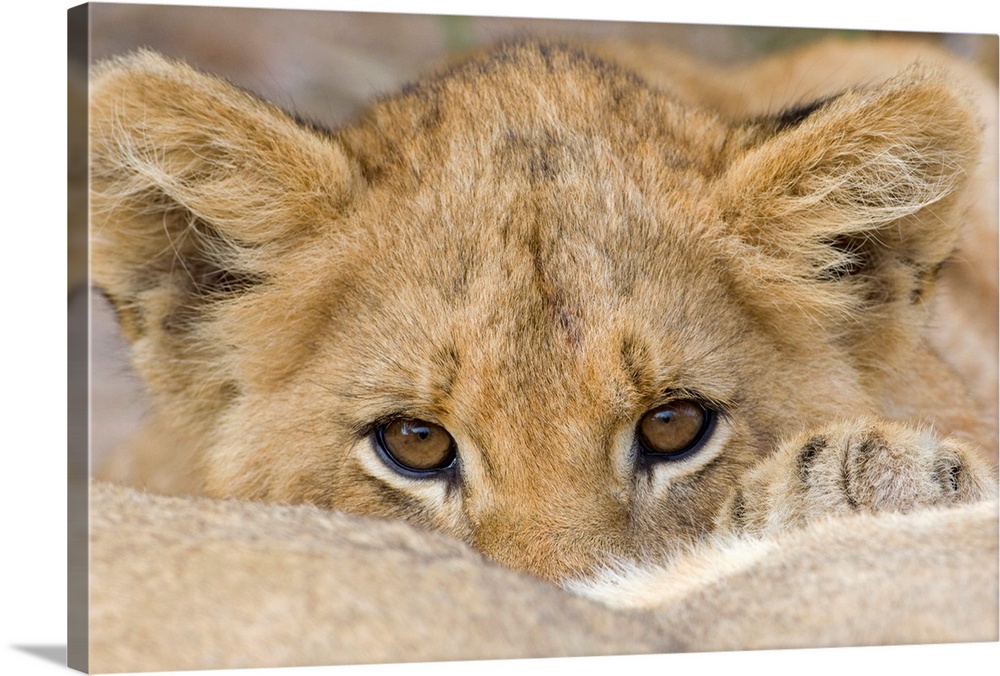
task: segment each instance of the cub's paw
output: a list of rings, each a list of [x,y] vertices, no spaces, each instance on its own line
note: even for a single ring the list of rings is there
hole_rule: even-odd
[[[782,444],[776,453],[764,460],[746,475],[719,515],[716,528],[730,531],[769,532],[801,524],[818,517],[856,512],[905,512],[918,508],[976,501],[996,497],[996,482],[991,469],[970,446],[954,438],[941,439],[931,431],[877,418],[866,418],[831,425],[808,433]]]

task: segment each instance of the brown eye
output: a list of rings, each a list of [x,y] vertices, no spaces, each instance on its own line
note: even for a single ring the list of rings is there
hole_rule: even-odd
[[[420,473],[445,469],[452,466],[456,458],[454,441],[446,430],[438,425],[417,419],[399,419],[378,428],[376,436],[379,448],[397,468]]]
[[[715,416],[713,412],[697,402],[689,400],[678,400],[647,411],[640,419],[637,430],[637,436],[641,446],[647,455],[660,456],[666,459],[679,459],[697,450],[709,436],[713,426]]]

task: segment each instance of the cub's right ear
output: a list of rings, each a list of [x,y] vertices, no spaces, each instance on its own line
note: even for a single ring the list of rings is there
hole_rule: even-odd
[[[146,51],[98,65],[92,74],[90,98],[92,265],[94,280],[116,306],[125,335],[133,341],[144,334],[150,322],[168,324],[179,317],[197,316],[196,306],[244,292],[281,264],[281,254],[294,248],[319,227],[336,219],[361,183],[353,164],[333,138],[295,121],[290,115],[226,82]],[[174,328],[183,331],[184,322],[173,321]]]

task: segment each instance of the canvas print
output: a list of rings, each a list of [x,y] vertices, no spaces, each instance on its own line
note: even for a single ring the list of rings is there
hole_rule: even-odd
[[[71,308],[90,308],[90,457],[70,477],[89,496],[83,565],[69,659],[76,668],[113,672],[990,641],[998,640],[997,441],[997,37],[98,3],[85,7],[88,31],[70,70],[70,99],[89,160],[71,177],[71,239]]]

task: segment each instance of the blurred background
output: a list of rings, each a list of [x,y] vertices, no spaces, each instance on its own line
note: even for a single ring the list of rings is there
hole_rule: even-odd
[[[146,46],[225,77],[301,115],[333,127],[347,123],[371,98],[394,90],[433,65],[464,50],[506,38],[531,35],[557,38],[616,39],[668,44],[723,64],[743,62],[767,53],[835,35],[853,40],[887,35],[886,31],[851,31],[591,21],[387,14],[304,10],[250,9],[92,3],[89,7],[89,59],[95,61]],[[87,330],[88,304],[91,312],[91,457],[95,468],[139,426],[144,408],[141,385],[128,369],[124,346],[105,300],[86,288],[85,152],[78,152],[70,165],[70,293],[71,369],[86,370],[86,351],[74,350],[74,339]],[[71,148],[85,149],[85,120],[87,31],[71,31],[70,98]],[[998,43],[996,35],[954,34],[908,34],[915,38],[937,43],[979,64],[992,79],[997,79]],[[70,430],[83,430],[86,412],[86,379],[71,381],[71,400],[85,405],[71,407]],[[86,453],[71,455],[70,480],[87,477]]]
[[[747,61],[755,56],[835,34],[860,39],[884,32],[588,21],[225,8],[110,4],[91,5],[91,57],[97,59],[147,46],[220,74],[288,108],[334,125],[346,120],[372,96],[390,91],[458,51],[512,37],[525,35],[566,38],[638,40],[666,44],[724,63]],[[995,36],[922,34],[924,39],[940,42],[957,52],[997,69],[997,42]]]

